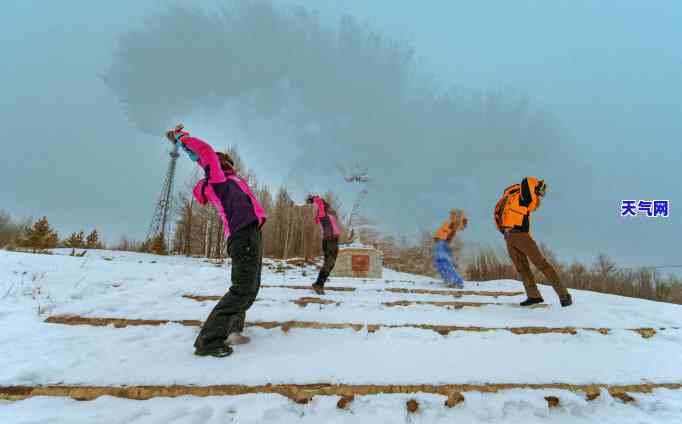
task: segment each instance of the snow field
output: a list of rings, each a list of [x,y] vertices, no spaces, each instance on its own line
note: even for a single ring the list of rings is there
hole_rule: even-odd
[[[271,384],[373,384],[378,385],[523,383],[610,384],[682,383],[679,360],[682,349],[682,310],[681,306],[572,290],[575,306],[561,309],[552,289],[540,287],[549,309],[522,309],[514,306],[524,295],[492,297],[468,294],[459,298],[440,294],[392,293],[385,288],[448,290],[429,278],[386,271],[384,280],[332,279],[328,285],[355,288],[353,292],[328,291],[325,297],[339,304],[297,306],[292,300],[319,295],[303,290],[272,287],[261,289],[259,300],[247,314],[247,321],[302,321],[328,323],[392,324],[432,324],[491,327],[609,327],[608,336],[587,330],[571,334],[516,335],[506,331],[438,333],[414,328],[382,328],[375,332],[338,329],[273,328],[247,327],[252,344],[235,347],[235,354],[224,359],[194,357],[191,345],[199,329],[180,325],[108,327],[70,326],[43,323],[47,316],[64,314],[135,319],[204,320],[216,302],[185,299],[184,294],[223,295],[229,282],[229,262],[220,266],[202,259],[146,255],[126,252],[90,251],[84,259],[65,256],[63,250],[52,256],[0,252],[0,386],[75,385],[121,386],[125,385],[222,384],[256,385]],[[298,405],[279,395],[263,394],[201,398],[190,396],[134,401],[106,396],[81,404],[70,399],[38,397],[16,402],[0,402],[0,422],[100,422],[187,422],[454,422],[605,422],[682,423],[682,392],[662,389],[650,394],[631,394],[637,401],[627,404],[606,394],[589,403],[582,395],[563,390],[513,389],[492,394],[465,392],[466,402],[452,409],[443,407],[444,397],[430,394],[357,396],[347,411],[336,408],[337,396],[317,396],[307,405]],[[280,273],[281,262],[267,261],[262,282],[271,285],[309,285],[317,275],[313,268],[292,268]],[[427,304],[391,307],[382,303],[399,301],[494,302],[504,305],[451,309]],[[508,280],[484,283],[466,282],[465,290],[518,292],[522,287],[519,281]],[[625,329],[644,327],[664,328],[648,339]],[[413,397],[419,401],[419,411],[407,414],[404,403]],[[562,405],[549,409],[544,397],[555,393]]]
[[[641,424],[678,423],[682,413],[682,391],[660,389],[645,395],[634,394],[635,402],[626,404],[603,391],[600,397],[588,403],[583,396],[563,390],[510,390],[492,394],[471,392],[465,393],[465,402],[452,408],[443,407],[445,397],[432,394],[356,396],[344,411],[337,408],[338,396],[315,397],[309,404],[299,405],[277,394],[253,394],[228,397],[198,397],[158,398],[142,401],[123,399],[106,396],[85,403],[66,398],[38,397],[19,402],[0,403],[0,423],[56,423],[87,424],[103,422],[114,424],[151,423],[201,423],[211,424],[234,423],[246,424],[273,423],[370,423],[391,424],[404,422],[411,423],[487,423],[532,424],[536,423],[577,424],[595,423],[610,424],[636,423]],[[418,409],[416,413],[408,413],[405,406],[407,400],[418,398]],[[556,396],[561,400],[558,408],[548,408],[544,396]]]

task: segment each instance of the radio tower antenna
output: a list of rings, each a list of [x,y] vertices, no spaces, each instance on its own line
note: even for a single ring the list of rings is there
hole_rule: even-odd
[[[157,238],[162,238],[167,244],[170,233],[169,230],[170,225],[169,222],[173,214],[173,188],[176,170],[177,160],[179,155],[177,142],[169,154],[170,159],[160,196],[156,205],[153,217],[149,229],[147,240],[153,240]]]
[[[358,163],[347,167],[340,163],[336,166],[342,175],[346,183],[355,184],[361,186],[362,188],[358,194],[352,206],[347,225],[350,233],[351,243],[361,243],[360,236],[360,229],[357,223],[359,216],[360,207],[368,194],[368,184],[370,180],[367,168],[363,168]]]

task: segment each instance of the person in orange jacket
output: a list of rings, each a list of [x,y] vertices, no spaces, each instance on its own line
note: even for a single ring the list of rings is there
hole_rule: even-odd
[[[463,288],[463,280],[455,268],[453,251],[450,245],[458,230],[465,229],[469,221],[461,209],[452,209],[449,217],[439,228],[434,235],[433,258],[433,262],[434,266],[439,272],[446,284],[452,285],[456,288]]]
[[[571,296],[561,282],[555,269],[545,258],[530,233],[530,214],[538,209],[547,189],[545,182],[535,177],[530,176],[522,179],[521,184],[515,184],[507,188],[496,205],[494,215],[497,228],[504,236],[508,252],[516,270],[521,275],[527,296],[526,300],[521,302],[521,306],[529,306],[544,302],[536,284],[533,274],[530,269],[529,260],[542,272],[551,283],[560,300],[562,307],[570,306],[572,302]]]

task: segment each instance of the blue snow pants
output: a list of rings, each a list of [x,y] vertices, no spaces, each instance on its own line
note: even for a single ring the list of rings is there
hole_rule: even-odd
[[[463,283],[463,280],[456,270],[454,266],[453,253],[449,243],[443,240],[437,240],[434,242],[433,261],[434,266],[439,272],[446,284],[462,287]]]

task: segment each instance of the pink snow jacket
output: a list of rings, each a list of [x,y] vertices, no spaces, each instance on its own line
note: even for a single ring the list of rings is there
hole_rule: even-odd
[[[317,212],[315,218],[315,222],[320,226],[324,239],[338,238],[340,234],[340,230],[337,224],[336,217],[327,213],[327,206],[323,199],[318,196],[314,196],[313,202],[317,208]]]
[[[193,153],[205,173],[205,177],[196,184],[193,190],[193,195],[197,202],[203,205],[210,201],[217,210],[224,224],[224,232],[227,238],[233,233],[257,221],[259,226],[263,225],[266,219],[266,213],[246,183],[233,172],[226,174],[221,168],[219,159],[212,147],[200,139],[190,136],[188,132],[182,131],[177,140],[182,143],[186,149]]]

